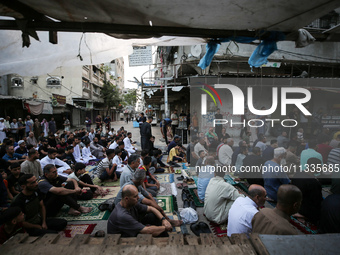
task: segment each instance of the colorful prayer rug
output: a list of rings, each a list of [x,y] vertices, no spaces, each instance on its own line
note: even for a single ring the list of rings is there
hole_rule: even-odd
[[[173,197],[171,196],[157,196],[156,199],[158,203],[159,206],[163,209],[165,213],[172,213],[173,211]]]
[[[93,181],[94,185],[103,186],[107,187],[108,186],[112,186],[110,187],[116,186],[120,186],[120,182],[119,178],[116,182],[101,182],[101,180],[97,177],[93,179]]]
[[[68,237],[73,238],[75,235],[80,234],[91,234],[97,224],[69,224],[71,225],[67,225],[65,229],[59,233],[62,237]]]
[[[304,223],[301,222],[294,217],[292,215],[291,218],[290,222],[292,225],[303,233],[306,234],[318,234],[317,227],[317,226],[307,221]]]
[[[209,221],[209,224],[212,231],[217,237],[227,236],[227,223],[223,224],[219,224]]]
[[[158,181],[160,182],[158,183],[170,183],[174,182],[174,174],[158,174],[156,176]]]
[[[98,199],[102,199],[106,200],[111,198],[116,197],[120,189],[120,187],[118,186],[114,187],[103,187],[103,190],[109,190],[109,193],[107,195],[103,196],[99,196],[95,195],[94,198]]]
[[[78,216],[73,216],[68,214],[69,208],[69,206],[65,205],[64,205],[59,213],[56,217],[58,218],[62,218],[68,221],[90,221],[103,220],[107,220],[110,214],[110,212],[109,211],[105,211],[103,212],[98,209],[99,204],[105,201],[106,200],[100,199],[90,199],[92,200],[84,201],[78,201],[78,203],[82,206],[88,207],[92,207],[92,211],[86,214],[82,214]]]

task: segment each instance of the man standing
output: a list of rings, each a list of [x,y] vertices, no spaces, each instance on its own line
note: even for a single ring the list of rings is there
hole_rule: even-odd
[[[49,126],[49,131],[53,133],[53,135],[55,134],[57,130],[56,125],[56,121],[55,123],[54,117],[52,117],[48,124]]]
[[[18,141],[18,133],[19,129],[18,124],[16,119],[13,119],[11,124],[10,125],[11,134],[13,135],[16,141]]]
[[[24,227],[31,236],[38,236],[43,235],[48,233],[52,233],[56,234],[64,229],[67,225],[67,221],[63,219],[51,218],[46,218],[46,209],[43,202],[42,197],[38,189],[38,185],[37,178],[31,174],[26,174],[19,178],[19,183],[22,187],[22,191],[16,196],[11,204],[11,208],[12,207],[18,206],[22,211],[25,215],[25,220],[23,223]]]
[[[253,218],[251,223],[253,228],[252,233],[266,234],[279,235],[297,235],[298,231],[289,223],[290,219],[290,216],[297,212],[300,207],[302,199],[302,193],[296,186],[292,185],[281,185],[278,191],[277,196],[277,203],[276,208],[272,209],[268,208],[264,208],[259,211]]]
[[[64,204],[69,205],[70,209],[68,213],[71,215],[77,216],[83,213],[88,213],[93,209],[90,207],[86,207],[80,206],[77,202],[77,195],[81,195],[82,189],[78,185],[77,181],[73,179],[69,179],[65,177],[59,175],[55,166],[51,164],[47,164],[43,169],[44,175],[39,181],[38,185],[39,189],[45,196],[44,200],[44,204],[46,208],[46,216],[55,216],[63,206]]]
[[[0,118],[0,143],[4,142],[3,141],[7,136],[6,137],[6,132],[5,132],[6,130],[4,122],[4,118]]]
[[[146,122],[144,122],[141,128],[141,144],[142,150],[148,150],[148,152],[151,148],[150,137],[151,139],[152,134],[151,127],[150,123],[152,122],[153,118],[152,116],[148,116],[148,118]]]
[[[39,153],[33,148],[29,150],[28,155],[28,159],[21,164],[21,172],[25,173],[26,174],[31,174],[37,178],[38,178],[43,175],[41,165],[39,161],[38,162],[39,157]]]
[[[224,145],[220,147],[218,154],[218,160],[223,164],[221,165],[227,166],[231,165],[233,152],[232,148],[234,143],[234,140],[231,138],[227,138],[229,139],[224,139]]]
[[[92,120],[88,118],[90,117],[86,117],[85,123],[86,127],[86,129],[89,133],[90,132],[92,123],[91,121]]]
[[[222,124],[215,124],[215,131],[219,139],[222,137]],[[215,120],[219,120],[224,118],[223,117],[221,113],[220,114],[220,109],[218,108],[215,115]],[[219,121],[218,123],[220,123]]]
[[[229,238],[233,234],[239,234],[246,233],[247,235],[252,232],[252,227],[251,222],[255,214],[258,212],[259,208],[263,207],[266,200],[266,190],[262,186],[254,184],[250,186],[248,190],[248,197],[241,197],[237,198],[231,207],[229,213],[227,230],[228,228],[228,234]]]
[[[63,124],[65,132],[66,131],[70,131],[70,123],[69,119],[68,119],[65,117],[63,117],[64,123]]]
[[[25,123],[25,128],[26,136],[28,137],[30,132],[33,132],[33,124],[31,120],[29,115],[28,114],[27,119]]]
[[[176,135],[175,131],[176,133],[176,128],[178,128],[179,122],[179,118],[177,114],[177,110],[175,109],[173,113],[171,115],[172,124],[171,122],[172,128],[172,132],[174,137]]]

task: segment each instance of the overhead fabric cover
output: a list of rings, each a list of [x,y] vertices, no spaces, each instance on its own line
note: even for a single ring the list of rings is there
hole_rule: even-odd
[[[48,42],[48,32],[38,32],[40,41],[31,38],[31,44],[29,48],[22,48],[21,31],[16,31],[0,30],[0,43],[1,47],[0,52],[0,76],[3,75],[15,73],[22,76],[38,76],[54,71],[57,67],[64,66],[92,65],[110,62],[115,59],[132,54],[134,45],[156,45],[160,46],[177,45],[189,45],[202,44],[206,42],[204,39],[198,38],[174,37],[167,37],[144,39],[133,39],[129,40],[121,39],[117,39],[101,33],[76,33],[58,32],[58,44],[52,44]],[[82,62],[78,56],[80,54]]]

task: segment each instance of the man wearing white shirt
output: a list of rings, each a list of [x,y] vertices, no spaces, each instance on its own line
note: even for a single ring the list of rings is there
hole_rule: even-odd
[[[230,237],[233,234],[240,234],[244,233],[248,235],[252,230],[252,226],[251,222],[255,214],[259,211],[258,208],[263,207],[266,200],[266,191],[263,186],[258,185],[254,184],[249,187],[248,192],[248,197],[241,197],[237,198],[231,207],[229,211],[228,220],[228,225],[227,227],[228,231],[227,235]]]
[[[113,149],[113,150],[117,148],[118,146],[119,141],[121,141],[121,136],[119,136],[121,135],[117,136],[114,138],[114,142],[109,146],[109,149]]]
[[[125,146],[125,150],[129,152],[131,154],[135,153],[137,150],[137,148],[133,147],[132,143],[131,142],[132,135],[131,132],[128,132],[127,135],[127,137],[123,139],[124,144]]]
[[[55,165],[57,169],[58,173],[58,175],[66,177],[68,177],[69,174],[72,173],[71,167],[68,164],[61,160],[57,158],[56,159],[57,151],[54,149],[50,148],[49,150],[48,148],[48,155],[43,158],[40,160],[41,168],[43,169],[46,165],[51,164]]]
[[[94,137],[95,137],[94,129],[91,129],[91,133],[90,131],[88,138],[89,136],[89,138],[92,143]]]
[[[75,136],[73,144],[74,148],[74,150],[73,155],[76,161],[76,162],[80,162],[85,164],[89,162],[85,160],[82,156],[80,151],[80,147],[79,142],[80,144],[80,140],[77,136],[76,138]]]
[[[92,155],[90,147],[90,141],[88,140],[86,141],[85,142],[85,146],[82,150],[82,155],[85,161],[89,162],[91,160],[96,160],[96,157]]]
[[[117,147],[114,151],[115,155],[113,159],[112,158],[112,163],[117,165],[116,172],[118,179],[120,176],[120,175],[124,169],[125,165],[122,163],[122,159],[121,157],[122,151],[118,148]]]
[[[224,139],[224,141],[225,144],[220,147],[218,154],[218,160],[220,161],[222,165],[226,166],[231,165],[232,160],[232,156],[233,152],[232,147],[234,143],[233,139],[231,138]]]

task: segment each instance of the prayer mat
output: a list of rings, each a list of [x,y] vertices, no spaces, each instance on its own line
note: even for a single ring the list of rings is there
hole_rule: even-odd
[[[305,221],[305,223],[303,223],[296,219],[295,217],[291,216],[290,223],[296,228],[300,231],[305,234],[318,234],[317,227],[317,226],[312,223]]]
[[[69,224],[71,225],[67,225],[65,229],[58,233],[63,237],[68,237],[72,238],[77,234],[91,234],[97,224]]]
[[[101,180],[97,177],[93,179],[94,186],[95,185],[108,187],[120,186],[120,182],[119,178],[116,182],[101,182]]]
[[[171,196],[157,196],[156,199],[158,203],[159,206],[163,209],[165,213],[173,213],[173,197]]]
[[[158,191],[158,195],[165,196],[171,196],[172,194],[172,192],[171,183],[160,183],[160,190]]]
[[[227,236],[227,223],[222,224],[218,224],[211,221],[209,221],[210,228],[214,234],[218,237]]]
[[[189,233],[185,224],[183,224],[179,227],[173,227],[172,233],[176,233],[189,234]],[[176,214],[172,214],[166,213],[167,216],[171,219],[177,220],[181,220],[181,217],[180,216]]]
[[[92,200],[84,201],[78,201],[78,203],[82,206],[88,207],[92,207],[92,211],[86,214],[82,214],[78,216],[73,216],[68,214],[69,208],[69,206],[65,205],[64,205],[59,213],[56,217],[58,218],[62,218],[68,221],[91,221],[106,220],[110,217],[110,213],[109,211],[105,211],[103,212],[98,209],[99,204],[106,200],[100,199],[90,199]]]
[[[97,199],[102,199],[106,200],[111,198],[116,197],[120,189],[120,187],[118,186],[114,187],[103,187],[103,190],[109,190],[109,193],[107,195],[103,196],[94,195],[94,198]]]
[[[97,167],[93,165],[87,165],[85,169],[86,171],[86,173],[92,172],[96,172],[95,171]]]
[[[174,174],[158,174],[154,175],[156,176],[158,181],[160,182],[158,183],[173,183],[174,181]]]
[[[197,208],[198,207],[203,207],[204,205],[204,203],[201,203],[198,197],[197,190],[197,188],[189,188],[189,191],[192,196],[193,196],[194,202]]]

